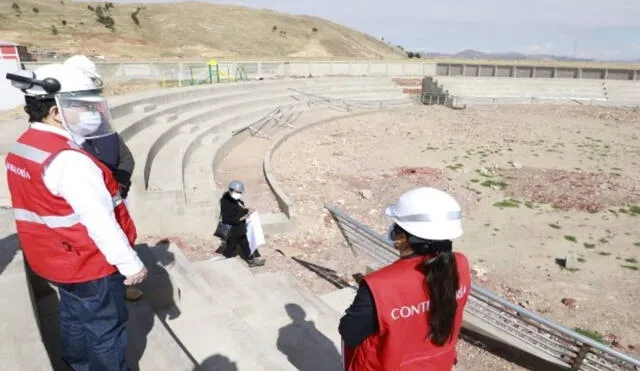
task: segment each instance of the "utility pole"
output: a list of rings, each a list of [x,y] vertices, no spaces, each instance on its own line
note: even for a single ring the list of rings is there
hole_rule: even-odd
[[[578,41],[577,38],[574,42],[573,58],[575,59],[577,58],[578,42]]]

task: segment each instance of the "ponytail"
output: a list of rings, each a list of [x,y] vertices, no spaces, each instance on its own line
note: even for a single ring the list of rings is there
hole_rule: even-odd
[[[432,342],[437,346],[441,346],[448,342],[453,334],[456,314],[458,305],[456,295],[458,289],[459,281],[457,271],[455,255],[452,251],[452,243],[449,239],[439,241],[429,241],[426,251],[436,251],[436,256],[432,255],[423,262],[421,266],[421,270],[425,276],[426,285],[430,299],[428,315],[428,323],[430,330],[429,336]]]

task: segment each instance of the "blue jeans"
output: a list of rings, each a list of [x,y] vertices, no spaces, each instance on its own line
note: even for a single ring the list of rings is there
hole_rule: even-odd
[[[128,319],[128,313],[125,301],[125,294],[124,277],[117,272],[106,277],[84,283],[64,284],[58,284],[60,299],[60,329],[62,344],[62,359],[72,368],[76,371],[127,371],[125,360],[127,344],[126,326]]]

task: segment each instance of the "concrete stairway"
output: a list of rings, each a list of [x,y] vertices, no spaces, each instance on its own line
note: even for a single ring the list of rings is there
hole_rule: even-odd
[[[206,368],[208,358],[215,355],[223,356],[236,364],[238,370],[339,370],[341,366],[341,357],[338,350],[340,341],[337,329],[340,313],[332,308],[323,300],[298,283],[289,273],[281,272],[254,275],[240,259],[211,260],[194,263],[188,262],[178,247],[171,245],[159,245],[151,248],[145,247],[138,251],[150,270],[150,276],[143,288],[149,302],[159,317],[191,357],[200,365],[198,370],[215,368]],[[149,348],[148,352],[157,352]]]

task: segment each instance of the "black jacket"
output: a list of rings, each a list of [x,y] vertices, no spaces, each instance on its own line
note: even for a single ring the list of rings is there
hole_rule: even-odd
[[[130,150],[126,145],[118,133],[99,138],[86,140],[83,145],[83,149],[94,155],[97,159],[110,168],[116,180],[120,185],[120,192],[122,197],[126,199],[131,183],[131,178],[135,165],[135,161]]]
[[[223,194],[220,200],[220,206],[222,222],[232,226],[230,233],[234,235],[246,235],[246,220],[241,220],[239,219],[248,214],[248,209],[244,207],[244,202],[241,200],[236,200],[231,197],[228,191]]]

